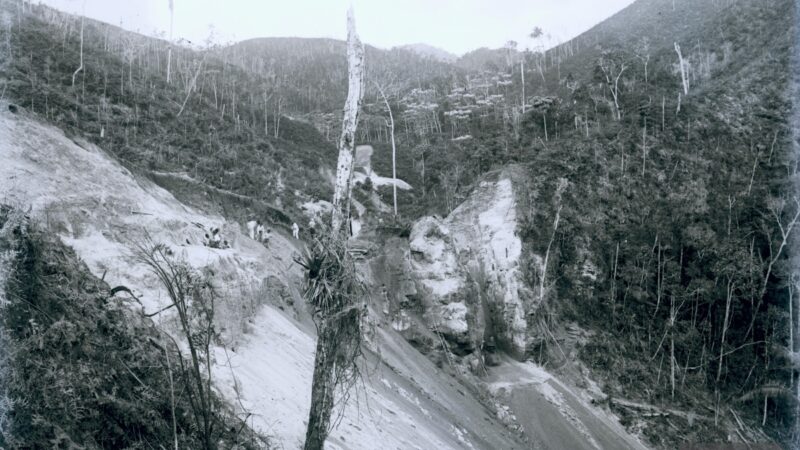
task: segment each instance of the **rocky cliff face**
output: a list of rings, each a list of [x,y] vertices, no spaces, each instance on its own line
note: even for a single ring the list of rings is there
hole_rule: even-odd
[[[410,237],[411,270],[418,281],[421,296],[426,299],[424,316],[431,329],[457,345],[457,351],[468,353],[498,346],[518,357],[522,357],[528,349],[529,331],[526,317],[536,309],[538,303],[534,294],[524,282],[520,267],[523,251],[522,243],[517,234],[517,202],[514,183],[522,177],[511,167],[497,173],[481,182],[467,199],[446,218],[426,217],[414,224]]]

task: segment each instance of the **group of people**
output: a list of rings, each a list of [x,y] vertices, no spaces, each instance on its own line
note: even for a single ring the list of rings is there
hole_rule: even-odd
[[[261,220],[260,219],[247,222],[248,233],[250,238],[266,245],[268,245],[271,238],[272,232],[271,228],[265,227]]]
[[[206,246],[212,248],[217,248],[222,249],[230,247],[227,240],[222,239],[222,236],[218,227],[212,227],[209,234],[208,232],[204,234],[203,243]]]
[[[272,228],[266,227],[260,219],[255,219],[247,222],[246,226],[248,231],[249,237],[268,246],[269,243],[272,236]],[[291,227],[292,237],[299,240],[300,239],[299,235],[300,227],[296,222],[293,222]],[[309,223],[309,228],[312,235],[313,236],[316,226],[317,225],[313,217]]]

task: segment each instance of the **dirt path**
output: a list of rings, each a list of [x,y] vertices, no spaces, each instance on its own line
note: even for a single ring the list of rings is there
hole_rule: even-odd
[[[522,363],[506,358],[500,366],[490,369],[489,378],[489,389],[510,408],[510,412],[516,416],[517,423],[523,427],[527,436],[536,441],[537,447],[556,450],[561,449],[587,450],[610,449],[645,449],[646,447],[630,434],[626,432],[610,412],[590,404],[579,396],[577,392],[533,363]]]

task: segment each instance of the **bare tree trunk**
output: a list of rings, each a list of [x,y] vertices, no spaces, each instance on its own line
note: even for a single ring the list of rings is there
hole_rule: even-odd
[[[74,87],[75,83],[75,79],[79,72],[83,71],[84,65],[83,56],[84,34],[84,23],[85,17],[83,14],[85,14],[85,0],[83,6],[84,11],[82,13],[81,19],[80,40],[80,62],[79,66],[73,74],[72,77],[72,86]]]
[[[645,176],[646,166],[647,147],[646,146],[646,120],[643,129],[642,149],[643,151],[642,156],[643,154],[642,176],[643,177]]]
[[[397,189],[396,166],[396,148],[394,132],[394,120],[392,111],[384,91],[382,87],[376,83],[375,84],[382,97],[389,114],[391,138],[392,152],[392,165],[393,187],[393,192],[394,214],[396,218],[398,213],[397,206]]]
[[[277,138],[279,137],[279,129],[281,116],[281,112],[282,102],[283,102],[282,97],[279,97],[277,103],[277,107],[274,122],[275,120],[275,132],[274,137]]]
[[[540,279],[539,298],[540,302],[544,300],[547,268],[550,254],[551,247],[555,239],[560,221],[560,214],[562,206],[561,203],[561,195],[567,186],[565,181],[562,179],[556,189],[555,199],[556,205],[556,212],[554,222],[552,235],[547,247],[543,261]]]
[[[348,12],[348,31],[347,48],[349,85],[347,98],[344,109],[342,132],[339,144],[339,152],[333,204],[331,237],[334,241],[341,236],[343,223],[347,215],[350,203],[350,191],[354,158],[354,144],[360,106],[363,95],[364,67],[364,48],[356,32],[352,7]],[[328,317],[323,316],[317,326],[318,334],[313,377],[311,404],[304,450],[322,450],[330,429],[336,382],[333,375],[337,365],[336,352],[331,352],[336,346],[345,344],[337,342],[337,321],[330,322]]]
[[[205,54],[199,65],[192,79],[186,96],[177,115],[177,117],[181,115],[190,97],[192,92],[195,88],[197,79],[203,67],[205,60]]]
[[[331,339],[332,331],[330,327],[323,324],[318,330],[317,342],[313,377],[311,406],[309,414],[309,420],[304,447],[304,450],[323,450],[325,441],[329,432],[334,399],[334,383],[332,379],[333,372],[330,367],[331,363],[326,342]]]
[[[789,314],[789,345],[788,347],[790,354],[793,354],[795,350],[794,341],[794,328],[795,324],[793,315],[793,311],[795,280],[795,276],[794,274],[790,277],[789,290],[789,308],[788,306]],[[794,376],[790,372],[790,387],[792,387],[794,383]]]
[[[618,101],[618,96],[619,90],[618,83],[621,76],[625,69],[625,65],[623,64],[620,71],[615,79],[613,92],[612,90],[616,110],[617,114],[617,120],[621,120],[621,114]]]
[[[678,55],[682,81],[684,95],[688,95],[689,91],[688,66],[688,63],[684,59],[681,52],[679,44],[675,41],[674,47]]]
[[[724,354],[724,347],[726,335],[728,329],[728,325],[734,288],[733,279],[731,278],[728,282],[727,289],[725,314],[724,317],[722,331],[720,346],[720,354],[718,363],[718,367],[716,379],[716,383],[719,384],[723,364]]]
[[[547,125],[546,116],[546,112],[544,112],[543,115],[543,122],[545,138],[545,141],[549,141],[548,138]]]
[[[525,106],[526,106],[525,87],[524,65],[525,53],[523,52],[520,64],[521,81],[522,93],[522,114],[524,117],[525,111],[526,113]]]
[[[793,229],[800,218],[800,200],[797,198],[794,199],[796,211],[790,222],[784,227],[781,221],[781,213],[773,208],[772,213],[775,218],[781,234],[781,242],[777,251],[774,256],[768,261],[766,274],[764,276],[762,286],[758,298],[758,302],[753,312],[749,326],[745,334],[745,340],[750,335],[756,320],[758,311],[762,305],[767,288],[769,279],[773,268],[780,258],[783,250],[787,245]]]
[[[271,94],[268,98],[267,93],[265,88],[264,95],[264,126],[265,136],[269,137],[268,115],[268,102],[271,97]]]
[[[613,76],[612,65],[601,64],[601,68],[605,76],[608,87],[614,101],[615,113],[615,117],[617,120],[621,120],[621,114],[618,101],[619,87],[619,80],[626,69],[625,64],[621,64],[619,72],[614,79],[613,84],[611,78]]]
[[[169,0],[170,18],[170,27],[169,44],[168,53],[167,76],[167,83],[170,84],[171,82],[171,60],[172,52],[173,30],[174,4],[174,0]]]
[[[342,132],[339,143],[339,151],[333,201],[332,224],[332,231],[336,236],[340,231],[348,212],[345,208],[349,203],[354,158],[355,136],[360,106],[363,95],[364,63],[364,48],[356,32],[352,8],[348,13],[348,47],[347,52],[349,68],[349,79],[348,94],[344,108]]]

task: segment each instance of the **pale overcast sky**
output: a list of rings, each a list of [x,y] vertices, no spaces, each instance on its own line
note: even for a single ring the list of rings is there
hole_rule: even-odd
[[[574,37],[633,2],[628,0],[280,0],[175,0],[174,39],[185,38],[197,43],[205,41],[212,24],[219,42],[238,41],[255,37],[327,37],[344,39],[346,29],[346,10],[349,4],[354,4],[358,31],[364,42],[382,48],[415,43],[425,43],[459,54],[481,47],[499,47],[509,40],[517,40],[522,47],[532,45],[526,38],[535,25],[551,35],[553,43]],[[169,30],[169,0],[41,0],[46,4],[68,12],[80,13],[84,7],[87,16],[148,34]]]

